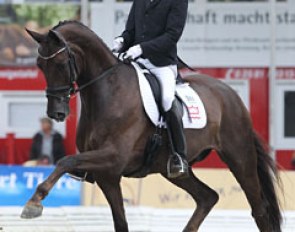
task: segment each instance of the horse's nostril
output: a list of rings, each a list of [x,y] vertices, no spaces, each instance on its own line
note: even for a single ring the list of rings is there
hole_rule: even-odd
[[[55,114],[50,112],[47,112],[48,117],[52,119],[55,119]]]
[[[66,114],[61,112],[55,112],[49,113],[48,111],[48,117],[57,121],[64,121],[66,117]]]
[[[65,114],[63,113],[58,112],[57,114],[56,112],[56,119],[60,120],[58,121],[63,121],[65,118]]]

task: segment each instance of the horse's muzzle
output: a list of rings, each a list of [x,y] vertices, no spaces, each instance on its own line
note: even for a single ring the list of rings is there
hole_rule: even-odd
[[[52,119],[56,120],[58,122],[63,122],[65,120],[66,116],[66,114],[61,112],[51,112],[53,113],[48,112],[47,115],[48,113],[48,117],[50,117]]]
[[[57,121],[58,122],[63,122],[69,114],[69,105],[67,101],[62,101],[56,98],[48,98],[47,113],[48,117]]]

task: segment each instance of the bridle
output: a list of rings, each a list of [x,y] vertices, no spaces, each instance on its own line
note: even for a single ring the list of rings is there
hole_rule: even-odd
[[[58,55],[64,52],[66,52],[68,56],[68,67],[70,75],[70,79],[68,84],[63,86],[55,87],[49,87],[49,85],[46,89],[46,95],[48,98],[48,96],[56,98],[60,100],[61,101],[68,103],[72,95],[73,96],[74,96],[83,89],[91,85],[95,82],[107,76],[108,76],[119,63],[104,71],[102,74],[86,83],[85,84],[78,87],[76,83],[78,76],[78,71],[76,62],[75,57],[70,47],[61,34],[56,31],[52,31],[60,38],[64,45],[64,46],[54,53],[48,56],[42,56],[38,50],[38,55],[40,59],[46,60],[50,60],[54,58]]]
[[[61,40],[63,42],[64,46],[54,53],[48,56],[42,56],[38,50],[39,59],[40,58],[44,60],[50,60],[54,58],[58,55],[64,52],[66,52],[68,56],[68,65],[70,76],[70,80],[68,85],[61,86],[57,87],[49,87],[49,85],[46,89],[46,94],[47,98],[48,96],[56,98],[64,102],[69,102],[70,99],[72,95],[74,95],[77,91],[75,84],[76,82],[78,73],[76,64],[75,57],[68,44],[64,39],[57,31],[53,31]]]

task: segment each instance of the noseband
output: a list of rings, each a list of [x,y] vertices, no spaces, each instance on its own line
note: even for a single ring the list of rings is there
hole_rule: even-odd
[[[58,55],[64,52],[66,52],[68,56],[68,67],[70,75],[70,79],[68,85],[61,86],[57,87],[50,87],[48,86],[46,90],[46,97],[50,96],[59,99],[60,101],[68,103],[72,95],[74,95],[83,89],[89,86],[98,80],[101,79],[109,74],[117,65],[115,65],[105,71],[100,75],[94,79],[91,80],[83,85],[79,87],[76,86],[76,82],[78,77],[78,71],[76,62],[75,57],[70,47],[61,34],[56,31],[53,31],[61,40],[64,44],[64,47],[60,49],[51,55],[47,56],[45,56],[41,55],[39,51],[38,54],[39,58],[43,59],[44,60],[49,60],[54,58]]]

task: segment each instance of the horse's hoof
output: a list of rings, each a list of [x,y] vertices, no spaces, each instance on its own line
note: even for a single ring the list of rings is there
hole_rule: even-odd
[[[23,210],[21,216],[21,218],[26,219],[30,219],[40,217],[42,215],[43,207],[42,205],[28,204],[27,203]]]

